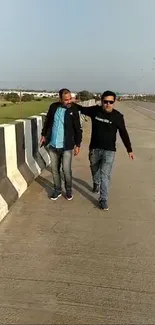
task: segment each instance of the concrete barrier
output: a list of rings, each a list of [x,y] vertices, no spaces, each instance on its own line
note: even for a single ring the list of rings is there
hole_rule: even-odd
[[[8,212],[11,207],[21,196],[26,190],[33,180],[41,173],[44,168],[50,164],[50,157],[48,152],[48,148],[40,147],[39,142],[43,125],[47,113],[43,113],[37,116],[32,116],[26,119],[22,120],[17,120],[11,124],[4,124],[0,125],[0,221],[6,216]],[[88,106],[95,105],[95,100],[89,100],[91,101],[83,102],[80,104]]]
[[[34,159],[33,154],[32,134],[32,132],[31,127],[32,129],[31,123],[31,119],[26,119],[28,120],[23,120],[24,133],[25,149],[25,161],[32,173],[35,179],[41,172],[41,169],[38,164],[36,160]]]
[[[46,166],[50,164],[50,158],[48,152],[45,148],[40,148],[39,141],[44,120],[44,115],[34,116],[24,120],[17,120],[11,124],[6,124],[0,125],[0,145],[1,149],[0,154],[0,219],[1,221],[8,212],[10,208],[21,196],[26,190],[31,183],[41,172]]]

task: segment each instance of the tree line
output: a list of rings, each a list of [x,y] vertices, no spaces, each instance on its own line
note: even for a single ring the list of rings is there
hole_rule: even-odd
[[[34,98],[34,95],[32,94],[25,93],[21,96],[18,95],[18,93],[11,92],[13,93],[8,93],[3,96],[4,100],[9,101],[7,102],[17,103],[21,101],[23,102],[27,102],[31,101],[35,99],[37,100],[41,100],[41,98]]]
[[[22,94],[21,96],[17,93],[15,92],[11,92],[13,93],[8,93],[4,95],[2,95],[2,98],[6,101],[14,103],[23,102],[28,102],[33,100],[40,101],[43,99],[47,99],[47,97],[45,96],[37,98],[32,94],[26,93]],[[77,93],[76,98],[79,101],[84,101],[88,100],[93,99],[99,100],[100,98],[100,94],[98,94],[94,95],[93,93],[86,90],[84,90]]]
[[[94,95],[93,93],[86,90],[84,90],[79,92],[78,91],[78,95],[77,93],[76,99],[80,101],[84,101],[88,100],[93,99],[99,100],[101,98],[101,94],[99,93],[98,93]]]

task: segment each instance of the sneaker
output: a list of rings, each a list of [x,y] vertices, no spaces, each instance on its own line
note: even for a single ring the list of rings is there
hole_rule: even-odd
[[[94,183],[93,188],[93,193],[95,193],[99,194],[100,189],[99,185]]]
[[[66,198],[69,202],[70,201],[73,199],[73,196],[71,192],[69,191],[67,191],[66,194]]]
[[[55,190],[52,195],[51,198],[51,200],[55,200],[54,201],[58,199],[58,198],[62,196],[62,193]]]
[[[99,204],[100,209],[105,210],[103,211],[108,211],[109,209],[108,205],[106,200],[101,200],[100,199]]]

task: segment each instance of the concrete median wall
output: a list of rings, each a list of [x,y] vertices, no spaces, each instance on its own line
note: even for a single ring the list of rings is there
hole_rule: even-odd
[[[25,120],[18,120],[11,124],[0,125],[0,146],[1,150],[0,155],[0,219],[1,221],[8,212],[11,207],[21,196],[32,182],[50,162],[50,159],[47,151],[44,147],[40,148],[39,143],[40,135],[44,119],[44,116],[35,116]]]
[[[33,180],[41,173],[44,168],[50,164],[50,157],[48,153],[48,149],[44,148],[45,147],[40,148],[39,142],[42,128],[46,114],[43,113],[37,116],[32,116],[24,120],[18,120],[11,124],[4,124],[0,125],[0,221],[6,216],[12,206],[21,196],[26,190]],[[82,102],[81,104],[90,106],[95,104],[94,99],[86,102]]]

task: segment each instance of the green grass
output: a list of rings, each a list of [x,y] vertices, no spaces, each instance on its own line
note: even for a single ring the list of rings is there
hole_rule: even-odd
[[[8,104],[6,107],[1,107],[0,105],[0,124],[13,122],[14,120],[18,119],[22,119],[30,116],[39,114],[43,112],[47,112],[48,109],[50,105],[56,99],[44,99],[46,100],[39,101],[35,101],[23,103],[12,104]]]
[[[4,104],[8,105],[12,104],[12,103],[2,99],[0,99],[0,106]]]

